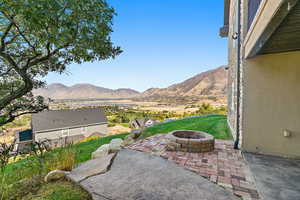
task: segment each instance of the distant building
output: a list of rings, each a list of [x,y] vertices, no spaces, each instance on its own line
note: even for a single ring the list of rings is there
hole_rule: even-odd
[[[59,110],[45,111],[38,113],[32,115],[31,130],[21,131],[17,133],[17,143],[24,143],[32,141],[38,141],[49,140],[52,144],[56,145],[60,145],[62,141],[65,142],[76,142],[90,136],[103,136],[107,134],[107,125],[108,123],[105,115],[102,109],[96,108],[87,108],[89,109],[66,110]]]
[[[140,129],[145,128],[151,126],[155,123],[155,120],[148,118],[140,118],[132,120],[130,124],[132,128],[136,129]]]

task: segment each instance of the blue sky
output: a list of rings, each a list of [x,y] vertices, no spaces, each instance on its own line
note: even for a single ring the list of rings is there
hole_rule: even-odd
[[[218,33],[223,21],[223,0],[189,0],[185,1],[181,0],[108,0],[109,4],[114,8],[118,14],[114,19],[112,39],[116,45],[120,46],[124,52],[116,58],[99,62],[90,63],[86,63],[79,65],[73,64],[69,66],[66,74],[49,74],[46,78],[47,83],[62,83],[68,86],[79,83],[89,83],[100,86],[114,89],[121,88],[130,88],[142,91],[152,87],[165,87],[182,81],[204,71],[214,68],[227,63],[227,40],[219,37]]]

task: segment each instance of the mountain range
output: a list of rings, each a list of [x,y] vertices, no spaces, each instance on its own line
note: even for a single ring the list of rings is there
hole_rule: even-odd
[[[41,88],[34,91],[34,94],[43,96],[47,98],[56,99],[77,99],[100,98],[133,98],[162,97],[176,97],[180,96],[184,97],[201,96],[214,96],[216,97],[221,96],[225,96],[227,87],[226,80],[227,82],[227,71],[225,70],[225,66],[221,66],[221,67],[201,73],[180,83],[172,85],[166,88],[151,88],[141,93],[132,89],[126,88],[122,88],[114,90],[97,86],[90,84],[77,84],[69,87],[59,83],[50,84],[44,88]]]

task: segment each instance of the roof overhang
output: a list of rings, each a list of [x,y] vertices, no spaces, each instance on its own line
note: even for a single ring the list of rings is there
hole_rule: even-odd
[[[298,0],[263,0],[252,23],[250,28],[246,36],[243,44],[244,48],[244,58],[250,58],[256,56],[266,43],[274,32],[282,22],[296,4],[297,4]]]
[[[62,127],[53,129],[37,130],[33,130],[33,133],[36,134],[47,132],[57,131],[62,130],[71,129],[85,127],[91,126],[102,125],[108,124],[108,122],[103,122],[99,123],[95,123],[91,124],[80,125],[74,126]]]

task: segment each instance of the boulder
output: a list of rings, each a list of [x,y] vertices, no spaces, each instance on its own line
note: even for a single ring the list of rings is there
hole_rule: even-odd
[[[60,179],[65,178],[65,176],[70,172],[68,172],[61,170],[55,170],[51,171],[45,176],[44,181],[47,182],[55,181]]]
[[[111,140],[110,144],[109,145],[109,153],[112,153],[119,152],[123,146],[124,143],[122,139],[118,138]]]
[[[127,146],[132,144],[136,141],[135,140],[131,134],[127,136],[124,138],[124,146]]]
[[[142,130],[138,129],[134,130],[132,130],[130,135],[131,135],[133,139],[137,139],[142,133]]]
[[[103,145],[96,150],[96,151],[92,153],[92,159],[94,159],[106,156],[109,154],[110,145],[109,144],[105,144]]]

